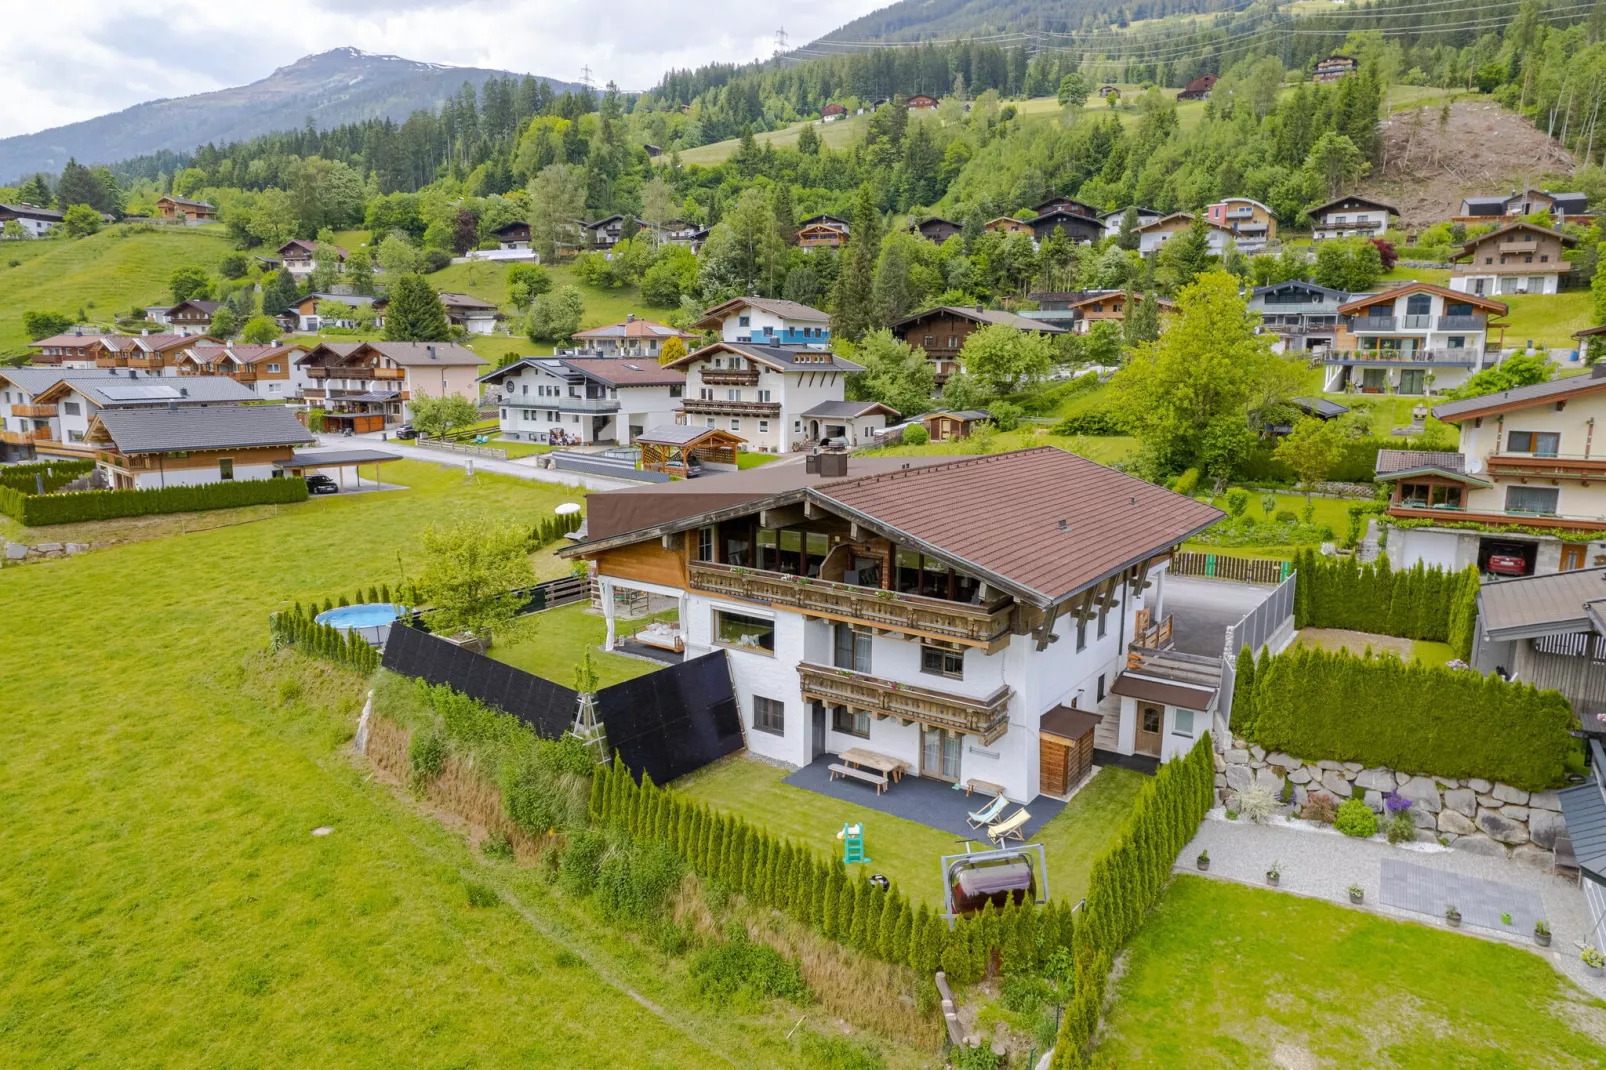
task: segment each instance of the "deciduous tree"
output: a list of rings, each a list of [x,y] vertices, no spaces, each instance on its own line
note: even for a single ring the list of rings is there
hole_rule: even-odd
[[[460,516],[447,527],[431,524],[422,537],[423,564],[416,584],[423,603],[432,609],[430,624],[436,633],[450,635],[467,631],[489,644],[495,634],[507,638],[517,630],[514,619],[529,599],[524,590],[536,581],[529,559],[527,530],[518,524],[501,522],[485,514]]]

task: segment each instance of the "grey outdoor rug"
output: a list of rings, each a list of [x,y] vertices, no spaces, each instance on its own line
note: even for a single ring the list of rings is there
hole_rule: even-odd
[[[1476,877],[1455,874],[1394,859],[1384,859],[1381,868],[1381,902],[1387,906],[1443,918],[1447,905],[1454,904],[1464,918],[1462,923],[1520,936],[1532,933],[1535,922],[1545,917],[1542,901],[1537,891]],[[1502,914],[1510,915],[1510,924],[1503,923]]]

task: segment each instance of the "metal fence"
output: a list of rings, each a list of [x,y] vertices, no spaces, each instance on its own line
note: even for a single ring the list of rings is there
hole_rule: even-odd
[[[487,459],[507,461],[509,452],[505,449],[437,439],[429,439],[421,437],[414,442],[415,446],[441,452],[447,452]]]
[[[1182,551],[1173,556],[1170,571],[1175,575],[1213,578],[1260,584],[1281,584],[1292,574],[1292,561],[1249,558],[1198,552]]]
[[[1235,624],[1227,628],[1222,655],[1222,681],[1218,707],[1226,723],[1230,726],[1236,660],[1240,650],[1245,646],[1256,652],[1272,643],[1281,631],[1291,627],[1297,578],[1296,572],[1291,574],[1258,605]],[[1230,745],[1230,739],[1220,741],[1223,748]]]
[[[607,453],[581,453],[554,449],[547,457],[553,467],[559,470],[570,471],[648,483],[668,482],[670,478],[666,473],[654,471],[644,471],[635,467],[634,461],[626,457],[611,456]]]

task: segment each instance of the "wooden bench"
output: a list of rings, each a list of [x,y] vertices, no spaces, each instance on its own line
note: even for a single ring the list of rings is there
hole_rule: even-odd
[[[978,790],[993,796],[1002,796],[1004,792],[1003,786],[976,778],[970,778],[965,783],[965,793],[967,797]]]
[[[888,780],[886,776],[866,770],[840,764],[830,764],[829,769],[832,780],[839,776],[850,777],[860,780],[866,783],[874,785],[878,794],[885,790]]]

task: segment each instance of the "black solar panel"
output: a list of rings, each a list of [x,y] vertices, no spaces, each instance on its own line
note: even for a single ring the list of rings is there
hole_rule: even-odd
[[[445,684],[488,705],[499,708],[523,721],[543,737],[556,738],[570,727],[578,698],[574,691],[413,628],[393,627],[388,638],[382,664],[390,671],[423,679],[432,684]]]
[[[717,652],[604,689],[598,694],[598,712],[606,728],[609,744],[638,780],[644,770],[661,785],[741,748],[743,744],[740,720],[724,651]]]

